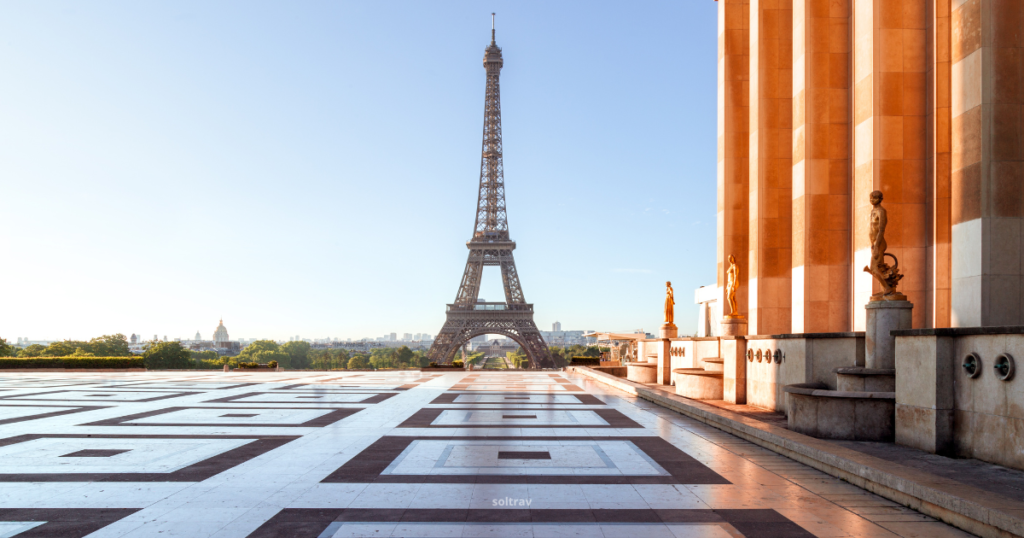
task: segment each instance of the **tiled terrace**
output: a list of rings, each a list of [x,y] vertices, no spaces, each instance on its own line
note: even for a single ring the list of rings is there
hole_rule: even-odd
[[[568,536],[645,537],[966,537],[961,531],[711,427],[579,377],[559,372],[507,372],[290,372],[0,373],[0,537],[350,537]]]

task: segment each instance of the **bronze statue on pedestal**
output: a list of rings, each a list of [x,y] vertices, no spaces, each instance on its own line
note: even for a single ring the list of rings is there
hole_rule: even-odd
[[[738,267],[734,256],[730,254],[729,259],[730,266],[727,271],[727,280],[725,294],[730,307],[730,313],[725,316],[727,319],[742,318],[739,313],[735,296],[739,281],[738,276]]]
[[[882,207],[883,193],[877,190],[870,193],[870,202],[873,207],[869,215],[869,236],[871,243],[871,257],[870,264],[864,267],[864,271],[869,273],[878,281],[882,288],[881,292],[871,296],[872,301],[908,300],[905,295],[895,290],[903,275],[898,273],[898,261],[895,256],[886,252],[887,246],[885,238],[885,232],[887,225],[887,211]],[[887,256],[893,259],[894,263],[891,267],[883,260]]]
[[[674,293],[670,281],[666,283],[667,291],[664,305],[665,323],[668,325],[674,325]]]

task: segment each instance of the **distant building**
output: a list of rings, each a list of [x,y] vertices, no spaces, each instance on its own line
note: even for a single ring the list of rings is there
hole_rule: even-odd
[[[586,345],[590,343],[583,335],[585,331],[560,331],[540,331],[541,335],[548,346],[563,347],[573,345]],[[561,326],[557,322],[552,326]]]
[[[138,343],[139,337],[134,333],[133,333],[130,338],[130,342],[133,346],[134,345]],[[19,337],[19,345],[21,339]]]
[[[389,338],[389,340],[393,342],[397,340],[397,334],[395,333],[390,333]]]
[[[559,332],[562,330],[561,327],[561,323],[557,321],[552,324],[552,331],[555,332]]]
[[[228,332],[226,328],[223,324],[223,320],[221,318],[219,325],[215,330],[213,339],[217,347],[226,347],[220,345],[229,342],[229,337]]]
[[[404,333],[403,336],[403,341],[413,341],[413,335],[410,333]]]
[[[202,339],[200,334],[197,330],[197,332],[194,338],[195,341],[201,341]]]

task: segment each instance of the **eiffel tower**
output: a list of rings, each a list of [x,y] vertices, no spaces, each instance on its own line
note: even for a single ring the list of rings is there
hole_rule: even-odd
[[[473,235],[467,246],[470,250],[464,274],[454,304],[447,304],[446,321],[428,354],[431,361],[447,363],[458,349],[472,338],[486,334],[500,334],[512,339],[520,345],[528,357],[532,368],[553,366],[545,343],[533,319],[533,305],[526,302],[516,270],[513,254],[516,244],[509,239],[503,175],[499,76],[503,63],[501,49],[495,44],[494,16],[492,12],[492,39],[485,51],[483,62],[486,72],[485,112],[477,211]],[[484,266],[500,266],[505,296],[505,302],[480,302],[478,298]]]

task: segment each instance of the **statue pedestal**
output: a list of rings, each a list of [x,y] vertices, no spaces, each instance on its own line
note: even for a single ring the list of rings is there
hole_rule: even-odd
[[[905,300],[888,300],[876,301],[868,301],[866,307],[865,348],[865,367],[869,369],[895,369],[895,337],[890,335],[890,331],[908,329],[912,328],[912,312],[913,304]]]
[[[660,338],[676,338],[678,334],[677,326],[672,323],[666,323],[661,326],[660,331]]]
[[[731,317],[730,315],[721,320],[720,325],[722,332],[722,336],[745,336],[747,333],[747,320],[742,316]]]

